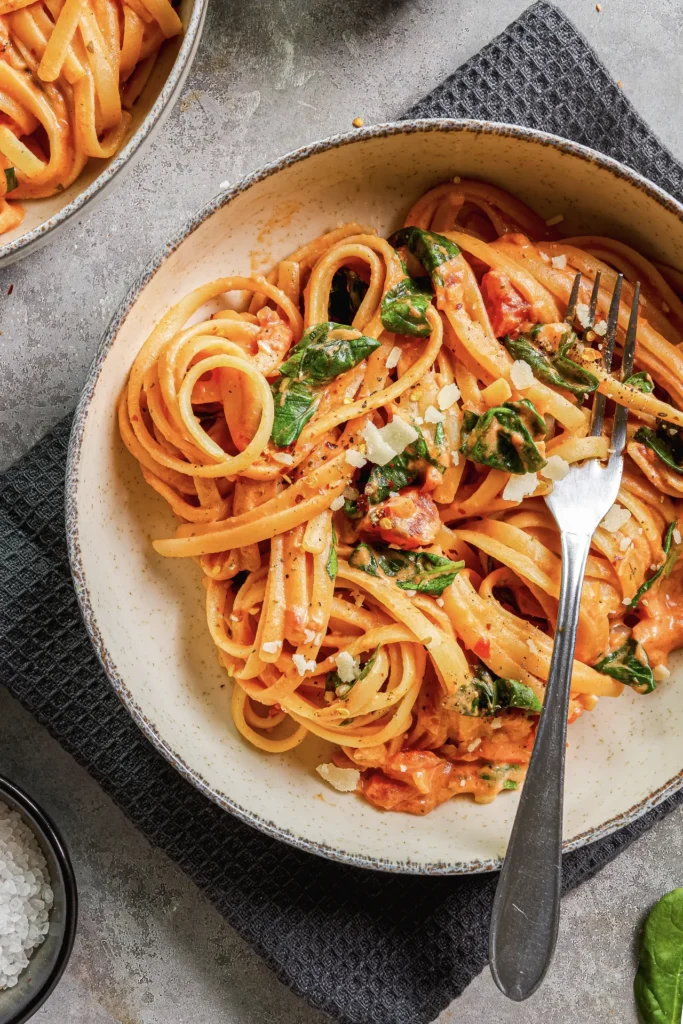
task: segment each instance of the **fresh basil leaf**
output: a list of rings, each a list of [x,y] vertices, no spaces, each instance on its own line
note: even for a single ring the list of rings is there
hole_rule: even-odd
[[[331,524],[331,539],[330,548],[326,565],[326,570],[329,577],[333,582],[336,578],[338,571],[337,537],[334,523]]]
[[[309,384],[302,380],[292,380],[286,377],[279,377],[271,386],[274,399],[274,417],[271,438],[276,446],[285,447],[295,442],[306,424],[314,414],[319,399]]]
[[[645,649],[633,637],[629,637],[625,643],[617,649],[600,660],[594,667],[596,671],[606,674],[631,687],[641,694],[649,693],[656,689],[656,685]]]
[[[4,170],[6,181],[6,194],[10,193],[18,187],[18,181],[15,167],[9,167]]]
[[[385,466],[373,465],[363,492],[371,505],[386,501],[392,491],[397,492],[420,479],[429,465],[433,465],[443,473],[445,468],[431,452],[422,432],[417,426],[419,437],[405,448],[403,452],[393,458]]]
[[[654,390],[654,384],[649,374],[643,370],[634,374],[624,381],[625,384],[635,388],[639,391],[645,393],[652,393]]]
[[[502,342],[515,360],[523,360],[531,366],[535,377],[547,384],[562,388],[575,395],[582,397],[596,390],[599,385],[599,379],[569,358],[567,354],[576,341],[576,336],[570,331],[570,338],[559,346],[558,352],[554,355],[547,354],[534,344],[529,336],[521,335],[515,338],[506,335]]]
[[[364,513],[359,509],[357,500],[349,499],[345,499],[343,508],[343,512],[346,517],[353,520],[361,518]]]
[[[350,565],[365,572],[370,575],[377,577],[381,576],[379,563],[372,548],[366,542],[360,542],[352,552],[348,560]]]
[[[456,244],[442,235],[415,227],[402,228],[389,237],[389,244],[396,248],[405,245],[427,271],[435,285],[443,285],[443,278],[437,269],[443,264],[459,256],[461,251]]]
[[[465,411],[463,419],[461,452],[471,461],[514,474],[521,474],[538,471],[547,464],[534,442],[546,433],[546,424],[530,401],[524,398],[519,402],[510,402],[490,409],[481,416],[471,411]]]
[[[349,559],[349,564],[374,576],[384,575],[394,579],[400,589],[430,594],[441,595],[446,587],[450,585],[464,565],[463,561],[454,562],[446,557],[427,552],[404,551],[391,548],[375,550],[365,543],[361,543],[354,550]]]
[[[398,334],[420,337],[426,337],[430,335],[431,329],[426,313],[431,301],[430,295],[425,294],[411,278],[406,277],[386,293],[381,303],[381,320],[385,330]]]
[[[368,290],[368,285],[356,272],[346,267],[342,267],[333,276],[328,302],[328,314],[330,321],[344,324],[352,322]]]
[[[639,965],[634,984],[635,999],[645,1024],[679,1024],[683,1014],[683,888],[677,888],[660,899],[649,914],[643,931],[639,953]]]
[[[334,691],[336,696],[340,698],[346,697],[356,683],[362,681],[369,673],[375,664],[381,645],[377,646],[370,657],[363,666],[358,676],[355,680],[346,683],[342,681],[337,671],[327,673],[325,688],[326,691]]]
[[[468,684],[463,684],[456,693],[452,709],[468,717],[490,716],[505,708],[520,708],[531,713],[541,713],[542,705],[532,688],[518,681],[497,677],[487,666],[480,662]]]
[[[672,425],[664,423],[655,430],[649,427],[639,427],[634,436],[634,440],[648,447],[655,452],[660,459],[671,469],[676,473],[683,474],[683,431]]]
[[[673,539],[678,523],[674,521],[669,526],[664,537],[663,546],[665,560],[649,579],[644,582],[633,597],[629,606],[631,610],[635,609],[641,598],[661,577],[668,578],[671,574],[676,563],[681,555],[683,548],[682,544],[674,544]]]
[[[324,385],[355,366],[380,346],[380,341],[365,336],[348,326],[333,322],[323,322],[306,330],[301,340],[291,352],[287,361],[280,366],[280,375],[304,381],[316,385]]]

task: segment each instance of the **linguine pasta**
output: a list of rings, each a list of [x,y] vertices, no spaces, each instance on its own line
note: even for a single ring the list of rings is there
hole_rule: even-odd
[[[67,188],[79,176],[89,158],[109,159],[120,149],[132,121],[130,110],[146,85],[165,40],[179,34],[183,28],[170,0],[0,0],[0,235],[21,225],[24,215],[23,201],[48,197]]]
[[[153,541],[158,554],[196,560],[203,572],[208,626],[220,661],[234,681],[231,713],[242,736],[265,752],[287,752],[312,733],[337,745],[332,762],[318,768],[339,789],[356,790],[377,807],[422,814],[458,793],[485,803],[524,780],[548,677],[560,586],[559,531],[542,499],[575,461],[608,457],[609,421],[603,437],[589,437],[591,396],[598,391],[629,408],[629,439],[620,496],[594,535],[586,572],[573,673],[570,721],[628,688],[645,695],[668,676],[667,655],[683,643],[683,574],[679,559],[683,479],[683,305],[678,274],[653,264],[622,243],[592,235],[564,239],[519,200],[486,183],[456,179],[431,190],[410,210],[405,227],[386,240],[358,223],[345,225],[301,247],[264,276],[228,277],[205,284],[177,302],[158,324],[138,354],[118,407],[120,434],[146,479],[182,521],[174,536]],[[601,361],[607,313],[618,272],[624,275],[617,341],[617,363],[637,278],[643,285],[635,373],[624,382]],[[583,275],[574,321],[564,320],[575,273]],[[594,316],[587,305],[598,273],[600,285]]]

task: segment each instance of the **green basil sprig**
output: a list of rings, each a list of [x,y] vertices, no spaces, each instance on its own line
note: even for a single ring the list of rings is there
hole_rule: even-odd
[[[381,343],[375,339],[364,336],[350,327],[333,322],[323,322],[306,330],[301,340],[292,350],[287,360],[280,368],[280,376],[271,386],[274,398],[275,411],[271,437],[274,443],[281,447],[294,443],[314,413],[319,400],[318,387],[328,383],[341,374],[351,369],[379,347]]]
[[[6,194],[10,193],[18,187],[18,181],[15,167],[9,167],[4,170],[6,181]]]
[[[656,685],[645,649],[633,637],[629,637],[625,643],[617,649],[600,660],[594,667],[596,671],[606,674],[625,684],[630,686],[639,693],[649,693],[656,689]]]
[[[395,248],[406,246],[428,273],[436,286],[441,286],[444,282],[438,268],[443,264],[459,256],[461,251],[457,245],[443,235],[415,227],[407,227],[400,230],[391,235],[388,241]]]
[[[446,557],[427,552],[404,551],[390,548],[376,550],[363,542],[356,546],[349,559],[349,564],[375,577],[387,576],[393,578],[400,589],[436,595],[441,595],[446,587],[450,585],[464,566],[464,561],[452,561]]]
[[[534,442],[546,434],[546,423],[528,399],[524,399],[519,402],[510,402],[490,409],[481,415],[466,410],[463,419],[461,452],[471,461],[518,475],[539,470],[547,464]]]
[[[677,427],[664,423],[655,430],[649,427],[639,427],[634,436],[634,440],[648,447],[671,469],[676,473],[683,474],[683,432]]]
[[[639,965],[634,984],[635,999],[645,1024],[680,1024],[683,1012],[683,888],[677,888],[660,899],[649,914],[643,931],[639,953]]]
[[[420,479],[428,465],[433,465],[443,473],[445,468],[436,457],[432,455],[423,434],[417,427],[419,437],[384,466],[373,465],[364,489],[365,496],[372,505],[386,501],[392,491],[396,492]]]
[[[654,384],[649,374],[645,371],[641,371],[634,374],[624,381],[626,385],[630,386],[643,393],[652,393],[654,390]]]
[[[352,323],[369,287],[356,272],[346,267],[342,267],[333,276],[328,302],[328,316],[331,321],[341,323]]]
[[[337,537],[334,524],[333,522],[331,525],[331,540],[329,552],[326,564],[326,570],[329,577],[333,582],[336,578],[338,571]]]
[[[644,582],[633,597],[629,606],[631,610],[635,609],[641,598],[661,577],[668,578],[682,552],[682,544],[674,544],[674,534],[678,524],[674,521],[669,526],[664,537],[663,546],[665,560],[649,579]]]
[[[430,295],[426,294],[413,279],[407,276],[385,294],[381,306],[381,320],[385,330],[398,334],[425,337],[430,336],[431,328],[426,314],[431,300]]]
[[[334,671],[328,672],[326,679],[325,690],[334,692],[337,697],[342,698],[346,697],[355,684],[365,679],[373,667],[376,661],[381,645],[378,645],[375,649],[370,657],[362,668],[357,678],[349,682],[343,682],[340,677],[338,672]]]
[[[523,335],[513,338],[508,335],[503,339],[503,343],[514,359],[523,360],[531,366],[535,377],[547,384],[562,388],[575,395],[582,397],[596,390],[600,379],[569,358],[567,354],[577,340],[573,332],[569,332],[571,336],[560,345],[557,353],[553,355],[547,354],[534,344],[531,336]]]
[[[520,708],[531,713],[541,713],[542,705],[532,688],[516,680],[497,677],[487,666],[480,662],[469,683],[460,687],[453,699],[452,709],[468,717],[490,716],[505,708]]]
[[[306,424],[314,414],[318,403],[318,396],[307,381],[293,380],[287,377],[280,377],[271,385],[274,401],[274,417],[271,438],[275,445],[282,447],[292,444],[297,440]]]

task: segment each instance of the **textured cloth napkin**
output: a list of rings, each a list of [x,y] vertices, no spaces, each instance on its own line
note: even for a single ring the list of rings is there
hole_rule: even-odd
[[[175,860],[287,985],[344,1024],[428,1024],[486,964],[488,920],[497,876],[434,878],[385,875],[332,863],[283,845],[238,821],[202,796],[167,764],[137,729],[110,688],[83,627],[69,573],[63,517],[64,470],[70,423],[65,421],[0,480],[0,663],[3,683],[100,783],[149,840]],[[552,6],[539,2],[406,115],[471,117],[529,125],[585,143],[627,163],[683,200],[683,170],[649,130],[573,26]],[[602,841],[564,856],[565,888],[572,888],[591,876],[682,800],[676,796],[632,825]]]

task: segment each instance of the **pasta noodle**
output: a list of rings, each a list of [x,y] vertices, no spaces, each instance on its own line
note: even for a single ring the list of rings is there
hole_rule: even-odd
[[[89,158],[109,159],[120,149],[132,121],[131,110],[147,82],[164,41],[182,32],[181,22],[170,0],[0,0],[0,235],[21,225],[24,215],[23,201],[51,196],[67,188],[79,176]]]
[[[405,227],[386,240],[364,225],[345,225],[301,247],[265,276],[234,276],[207,283],[176,303],[158,324],[136,358],[117,410],[121,435],[148,482],[182,520],[175,535],[152,542],[162,556],[195,558],[203,572],[208,626],[221,663],[234,680],[232,714],[241,736],[265,752],[291,751],[311,733],[336,745],[331,763],[319,767],[322,777],[384,809],[423,814],[454,795],[469,794],[482,804],[523,782],[549,673],[561,573],[559,534],[543,498],[572,462],[608,456],[609,421],[601,438],[589,435],[591,396],[599,392],[631,410],[624,474],[618,499],[595,533],[586,571],[571,688],[570,721],[629,687],[640,696],[668,677],[668,653],[683,643],[683,566],[680,562],[683,485],[683,303],[679,277],[618,242],[592,235],[562,240],[526,205],[487,183],[457,180],[432,189],[410,210]],[[643,290],[634,375],[624,382],[602,365],[606,318],[617,273],[624,275],[617,339],[618,363],[636,278]],[[168,31],[157,2],[124,13]],[[576,272],[582,278],[575,319],[563,319]],[[107,38],[99,6],[85,24]],[[73,26],[81,5],[66,0],[62,16]],[[598,273],[597,307],[593,316],[588,305]]]

